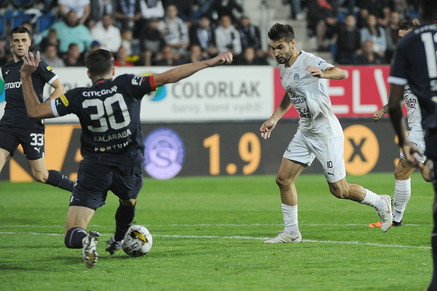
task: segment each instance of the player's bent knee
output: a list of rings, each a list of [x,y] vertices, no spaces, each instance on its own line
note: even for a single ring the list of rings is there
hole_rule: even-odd
[[[121,199],[119,200],[121,204],[125,207],[132,207],[136,205],[136,199],[122,200]]]
[[[84,247],[82,242],[83,238],[87,235],[86,231],[82,228],[78,227],[73,227],[69,229],[68,229],[65,235],[64,240],[65,246],[68,248],[73,248],[75,249]]]
[[[290,186],[292,182],[291,179],[286,178],[282,178],[279,176],[277,176],[275,182],[276,180],[276,184],[281,188],[282,187],[288,187]]]
[[[48,177],[48,173],[47,173],[40,171],[32,171],[32,175],[33,177],[37,182],[46,183]]]

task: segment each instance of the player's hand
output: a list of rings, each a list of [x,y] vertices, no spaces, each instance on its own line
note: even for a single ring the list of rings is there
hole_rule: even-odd
[[[277,123],[277,122],[273,121],[275,120],[269,119],[262,124],[260,128],[261,137],[264,139],[268,139],[270,137],[271,133],[275,127]]]
[[[384,114],[384,108],[382,108],[378,110],[373,113],[373,120],[375,121],[379,121],[377,120],[381,119]]]
[[[314,66],[310,66],[305,69],[310,72],[312,76],[320,78],[323,78],[323,72],[318,68]]]
[[[23,58],[23,64],[20,71],[22,76],[27,76],[32,74],[38,67],[40,60],[40,54],[38,50],[35,55],[31,52],[30,52],[26,55]]]
[[[209,60],[210,61],[209,64],[211,66],[216,66],[226,64],[231,64],[233,60],[233,55],[231,52],[227,52],[225,53],[219,54],[219,55]]]
[[[407,141],[402,148],[403,153],[406,159],[412,167],[413,166],[422,169],[424,168],[424,164],[420,162],[421,156],[422,158],[422,154],[417,147],[412,144],[408,141]]]

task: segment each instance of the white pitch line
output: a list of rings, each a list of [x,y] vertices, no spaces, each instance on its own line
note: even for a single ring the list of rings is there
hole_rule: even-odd
[[[389,244],[371,243],[367,242],[351,241],[340,241],[322,240],[318,240],[304,239],[302,243],[310,243],[333,244],[356,245],[372,246],[379,247],[401,248],[422,249],[432,249],[428,246],[397,245]],[[203,235],[164,235],[154,234],[153,237],[172,238],[183,238],[206,239],[233,239],[256,240],[266,240],[271,237],[261,237],[239,236],[225,236]],[[48,233],[28,232],[24,233],[22,232],[0,232],[0,235],[37,235],[60,236],[64,235],[61,233]],[[103,235],[108,236],[113,234],[107,233],[100,233]]]
[[[271,226],[282,226],[282,224],[260,224],[254,223],[256,224],[144,224],[148,227],[248,227]],[[65,225],[0,225],[0,228],[63,228]],[[348,226],[367,226],[367,224],[339,224],[327,223],[323,224],[311,223],[299,223],[300,226],[331,226],[335,227]],[[411,227],[426,226],[431,226],[431,223],[427,224],[403,224],[403,226]],[[112,225],[91,225],[97,227],[112,227]]]
[[[364,245],[382,247],[408,248],[421,249],[431,249],[431,247],[425,246],[420,246],[398,245],[386,244],[372,243],[353,241],[339,241],[321,240],[317,240],[303,239],[303,242],[315,243],[334,244],[357,245]],[[221,239],[238,239],[259,240],[266,240],[272,237],[258,237],[236,236],[206,236],[184,235],[154,235],[159,237],[180,238],[198,238]]]

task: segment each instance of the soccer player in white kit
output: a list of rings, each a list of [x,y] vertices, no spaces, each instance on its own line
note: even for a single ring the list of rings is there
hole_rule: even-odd
[[[393,216],[392,217],[391,199],[389,195],[379,195],[359,185],[347,183],[345,178],[346,174],[343,157],[344,149],[344,139],[342,127],[332,110],[332,106],[321,78],[341,80],[346,77],[345,72],[314,55],[297,49],[294,32],[291,26],[277,23],[269,30],[270,46],[279,65],[280,76],[282,84],[286,92],[280,104],[269,119],[262,124],[260,128],[261,136],[265,139],[269,138],[273,130],[280,119],[293,105],[300,115],[298,129],[284,153],[279,171],[276,177],[276,182],[280,191],[284,224],[284,230],[275,237],[264,242],[271,243],[302,242],[302,237],[298,225],[298,200],[295,181],[301,172],[317,158],[322,165],[327,182],[331,193],[338,198],[353,200],[375,208],[382,222],[381,230],[385,232],[391,227]]]
[[[394,195],[393,200],[394,204],[393,211],[393,222],[392,226],[402,226],[403,215],[407,204],[411,196],[411,175],[416,168],[407,161],[404,154],[401,151],[399,162],[398,162],[394,171],[395,181]],[[422,154],[425,150],[424,131],[421,124],[422,118],[418,99],[412,92],[408,85],[406,85],[403,95],[403,103],[407,109],[408,137],[411,143],[417,147]],[[400,23],[398,33],[400,38],[402,37],[414,29],[418,25],[410,20],[405,20]],[[425,156],[421,155],[419,158],[419,162],[425,165],[420,169],[423,179],[428,182],[432,181],[428,164]],[[373,113],[373,118],[376,122],[386,113],[388,113],[388,104]],[[380,227],[382,222],[377,222],[369,225],[369,227]]]
[[[395,180],[394,195],[393,200],[394,204],[393,211],[393,221],[392,226],[402,226],[403,215],[407,204],[411,196],[411,174],[415,171],[416,167],[411,165],[406,159],[404,154],[401,151],[399,160],[394,171]],[[408,131],[408,137],[411,143],[417,147],[422,154],[425,150],[424,132],[421,123],[421,113],[418,100],[407,85],[404,92],[404,103],[407,109]],[[425,155],[418,156],[420,163],[424,164],[424,167],[420,169],[423,179],[428,182],[432,181],[430,173],[430,169]],[[385,113],[388,113],[388,107],[387,105],[374,112],[373,119],[376,121],[380,119]],[[380,227],[382,222],[377,222],[375,223],[369,224],[369,227]]]

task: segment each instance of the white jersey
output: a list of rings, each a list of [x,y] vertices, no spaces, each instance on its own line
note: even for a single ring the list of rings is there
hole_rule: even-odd
[[[412,92],[409,86],[406,84],[404,91],[404,102],[407,109],[408,136],[411,143],[415,145],[419,149],[422,154],[419,160],[423,164],[427,158],[423,154],[425,150],[424,131],[421,124],[422,119],[421,112],[418,100],[416,96]],[[400,154],[401,158],[406,159],[402,151]]]
[[[406,84],[404,91],[404,102],[407,109],[407,117],[408,125],[410,133],[415,132],[419,133],[423,135],[423,131],[421,123],[422,120],[420,107],[419,104],[417,97],[413,94],[409,86],[407,85]]]
[[[286,91],[293,105],[299,113],[299,128],[305,135],[312,136],[325,136],[336,137],[343,136],[343,131],[338,119],[333,112],[331,102],[326,92],[325,86],[321,79],[313,76],[305,69],[310,66],[314,66],[318,68],[322,71],[326,69],[334,66],[328,63],[319,57],[301,50],[301,53],[295,62],[291,67],[287,67],[283,64],[279,65],[280,76],[282,85]]]

